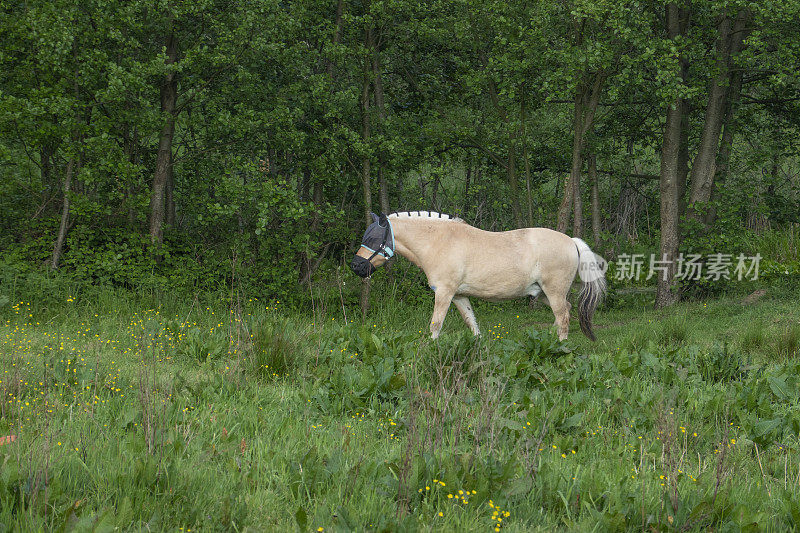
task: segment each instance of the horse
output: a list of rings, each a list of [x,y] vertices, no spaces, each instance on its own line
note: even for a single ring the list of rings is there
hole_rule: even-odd
[[[529,228],[498,232],[485,231],[470,225],[459,218],[431,211],[403,211],[388,215],[371,213],[373,222],[367,227],[358,250],[350,265],[355,274],[363,278],[370,276],[396,254],[401,255],[423,270],[434,293],[434,308],[430,326],[431,337],[435,340],[439,336],[445,317],[452,302],[474,335],[481,335],[469,298],[473,297],[494,301],[530,296],[535,297],[542,293],[554,313],[559,339],[564,341],[568,335],[571,305],[566,298],[578,270],[582,281],[578,302],[579,323],[582,331],[592,341],[596,340],[592,327],[592,316],[606,292],[605,262],[593,253],[584,241],[547,228]]]

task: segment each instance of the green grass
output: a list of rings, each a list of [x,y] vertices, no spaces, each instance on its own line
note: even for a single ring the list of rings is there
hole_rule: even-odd
[[[776,340],[777,353],[780,355],[791,358],[799,356],[800,346],[800,324],[790,324],[781,332]]]
[[[597,343],[588,342],[573,319],[569,342],[560,344],[549,331],[553,318],[548,308],[529,309],[526,302],[474,303],[483,338],[474,342],[454,309],[448,315],[441,338],[433,343],[426,334],[432,304],[397,303],[373,289],[373,309],[363,322],[355,309],[347,308],[348,324],[334,304],[316,315],[284,310],[280,304],[229,298],[188,301],[106,293],[69,298],[52,295],[39,301],[15,300],[0,308],[0,437],[15,435],[16,441],[0,445],[0,530],[50,530],[251,531],[286,529],[438,531],[667,530],[800,530],[800,417],[798,344],[800,320],[795,294],[743,306],[738,299],[682,303],[666,311],[653,311],[647,301],[597,311]]]

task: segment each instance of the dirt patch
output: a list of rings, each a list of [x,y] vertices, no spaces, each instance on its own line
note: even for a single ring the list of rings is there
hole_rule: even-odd
[[[744,298],[741,302],[742,305],[751,305],[755,303],[763,297],[767,293],[766,289],[759,289],[750,294]]]

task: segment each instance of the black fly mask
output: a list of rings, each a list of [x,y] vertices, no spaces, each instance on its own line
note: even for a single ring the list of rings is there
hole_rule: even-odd
[[[355,274],[363,278],[371,276],[376,269],[372,264],[371,261],[376,255],[380,255],[387,259],[391,258],[394,254],[394,238],[391,225],[385,214],[378,215],[371,213],[374,222],[368,226],[362,239],[361,246],[372,252],[370,257],[366,258],[356,255],[350,265]]]

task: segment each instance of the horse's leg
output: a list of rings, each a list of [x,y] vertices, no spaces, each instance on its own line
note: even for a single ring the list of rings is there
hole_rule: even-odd
[[[453,297],[453,292],[443,287],[437,287],[435,294],[435,300],[434,309],[431,321],[430,328],[432,339],[438,338],[440,332],[446,315]]]
[[[566,298],[566,290],[562,293],[556,291],[544,289],[547,300],[555,316],[555,321],[558,331],[559,340],[566,340],[568,335],[571,305]]]
[[[479,328],[473,310],[467,297],[463,296],[455,296],[452,300],[454,304],[459,311],[463,319],[475,336],[479,336],[480,334]]]

